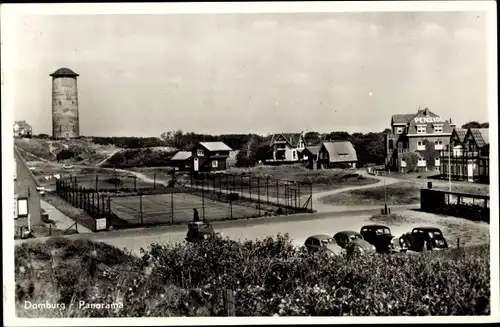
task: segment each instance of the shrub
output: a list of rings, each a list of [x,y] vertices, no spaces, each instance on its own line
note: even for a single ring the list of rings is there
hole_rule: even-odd
[[[16,280],[18,287],[16,298],[19,308],[26,296],[39,297],[46,294],[46,290],[56,290],[53,297],[70,304],[75,298],[89,302],[122,302],[123,308],[88,310],[72,313],[76,316],[140,317],[145,316],[225,316],[222,289],[234,289],[236,316],[309,315],[352,316],[379,315],[489,315],[490,309],[489,246],[483,246],[460,251],[455,249],[436,253],[431,252],[420,255],[374,255],[343,257],[332,257],[325,255],[310,255],[302,248],[296,248],[287,234],[253,241],[237,242],[226,239],[218,239],[201,244],[154,244],[138,258],[105,244],[82,240],[73,241],[57,239],[46,243],[22,244],[16,248]],[[37,268],[33,265],[35,252]]]

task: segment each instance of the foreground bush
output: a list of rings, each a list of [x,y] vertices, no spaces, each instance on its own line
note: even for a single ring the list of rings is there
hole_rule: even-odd
[[[16,270],[18,314],[35,314],[21,310],[26,298],[42,300],[48,298],[69,303],[79,300],[104,303],[123,303],[123,308],[112,308],[62,311],[62,316],[225,316],[222,289],[234,289],[236,316],[304,315],[353,316],[376,315],[488,315],[490,298],[489,246],[483,246],[460,251],[454,250],[418,255],[378,255],[359,257],[342,257],[312,256],[293,246],[287,234],[257,241],[237,242],[226,240],[216,240],[203,246],[178,244],[165,246],[154,245],[139,259],[105,244],[85,241],[52,240],[44,244],[25,244],[16,248]],[[46,311],[37,314],[48,315]]]

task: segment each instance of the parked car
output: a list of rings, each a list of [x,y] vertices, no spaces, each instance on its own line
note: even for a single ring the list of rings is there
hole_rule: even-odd
[[[212,225],[208,222],[189,222],[188,225],[188,231],[185,240],[189,242],[199,242],[217,237],[221,237],[223,235],[220,233],[216,233],[214,230]]]
[[[442,233],[440,229],[433,227],[420,227],[412,229],[412,231],[402,235],[399,239],[400,246],[409,250],[420,252],[430,250],[439,250],[448,248],[448,244]]]
[[[361,228],[360,233],[365,240],[376,247],[377,252],[382,253],[386,253],[399,252],[400,250],[397,237],[393,236],[389,227],[382,225],[373,224],[375,225],[366,225]]]
[[[361,234],[357,232],[353,231],[343,231],[336,233],[333,237],[337,244],[344,249],[349,250],[347,251],[353,250],[360,253],[371,253],[376,252],[376,247],[365,240]]]
[[[319,235],[314,235],[307,238],[304,245],[309,253],[319,253],[324,251],[336,255],[341,255],[344,251],[342,247],[340,247],[332,237],[328,235],[321,234]]]

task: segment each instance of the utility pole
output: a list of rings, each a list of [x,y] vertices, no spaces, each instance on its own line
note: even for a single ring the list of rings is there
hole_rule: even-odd
[[[388,213],[387,204],[387,193],[386,180],[384,177],[384,204],[385,202],[384,207],[384,212],[387,216]]]

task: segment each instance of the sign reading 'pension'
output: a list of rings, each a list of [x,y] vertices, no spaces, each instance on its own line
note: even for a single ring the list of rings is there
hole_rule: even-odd
[[[445,121],[443,118],[439,117],[417,117],[413,120],[417,123],[444,123]]]

